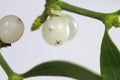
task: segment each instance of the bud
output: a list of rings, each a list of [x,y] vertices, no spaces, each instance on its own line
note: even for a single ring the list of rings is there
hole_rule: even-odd
[[[57,16],[61,15],[61,12],[62,10],[60,6],[56,4],[50,4],[52,5],[48,5],[48,15],[51,16]]]
[[[115,15],[113,16],[112,25],[117,28],[120,27],[120,16],[119,15]]]
[[[40,28],[38,27],[40,27],[42,23],[41,20],[41,16],[38,16],[33,23],[31,29],[31,31],[35,31],[36,30]]]

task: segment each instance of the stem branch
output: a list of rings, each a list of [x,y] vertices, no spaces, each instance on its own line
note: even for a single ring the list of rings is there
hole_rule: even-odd
[[[8,76],[8,77],[14,74],[13,70],[12,70],[3,57],[1,53],[0,54],[0,64],[1,66],[4,70]]]
[[[62,1],[59,1],[58,3],[60,7],[64,10],[65,10],[76,13],[82,15],[87,16],[93,18],[98,19],[102,21],[103,21],[104,18],[106,14],[104,13],[97,12],[85,9],[72,5]]]

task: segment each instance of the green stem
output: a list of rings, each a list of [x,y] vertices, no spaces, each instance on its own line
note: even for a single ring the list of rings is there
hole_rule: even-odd
[[[97,12],[85,9],[72,5],[62,1],[59,1],[58,4],[63,10],[65,10],[76,13],[82,15],[87,16],[93,18],[98,19],[102,21],[103,21],[106,14],[104,13]]]
[[[14,74],[15,74],[8,64],[7,63],[5,59],[3,57],[1,53],[0,54],[0,64],[1,66],[4,70],[8,76],[8,77],[13,75]]]

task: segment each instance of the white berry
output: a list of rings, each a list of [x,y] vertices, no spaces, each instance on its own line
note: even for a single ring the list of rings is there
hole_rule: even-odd
[[[65,21],[64,23],[64,19],[62,17],[58,16],[59,17],[54,17],[50,18],[47,20],[46,21],[43,25],[42,28],[42,34],[44,39],[48,44],[53,46],[57,46],[64,43],[64,42],[68,40],[70,31],[69,26]]]
[[[64,18],[62,19],[64,19],[66,23],[68,23],[70,30],[70,35],[68,39],[69,40],[73,39],[75,36],[77,32],[77,26],[74,19],[70,16],[65,14],[64,14],[60,16]]]
[[[15,42],[20,39],[20,38],[22,35],[24,31],[24,25],[20,18],[14,15],[8,15],[4,17],[0,20],[0,38],[3,42],[7,43],[11,43]]]

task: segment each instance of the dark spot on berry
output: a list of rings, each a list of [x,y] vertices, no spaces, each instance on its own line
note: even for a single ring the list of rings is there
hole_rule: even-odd
[[[55,45],[60,45],[62,41],[60,40],[56,40]]]

